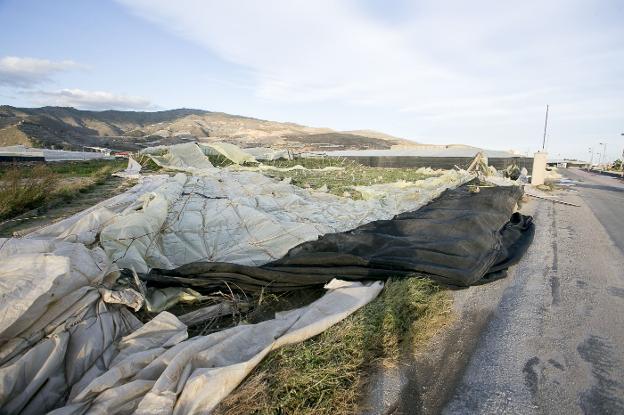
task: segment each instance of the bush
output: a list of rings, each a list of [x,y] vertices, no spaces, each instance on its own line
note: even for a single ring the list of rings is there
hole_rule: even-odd
[[[36,207],[44,202],[49,196],[58,183],[58,176],[54,173],[45,165],[38,165],[31,169],[26,169],[10,168],[4,173],[0,182],[0,221],[7,218]]]

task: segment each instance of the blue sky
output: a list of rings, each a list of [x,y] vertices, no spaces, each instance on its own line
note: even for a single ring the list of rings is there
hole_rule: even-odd
[[[463,143],[496,149],[537,150],[541,145],[545,104],[551,108],[547,149],[552,156],[587,158],[589,148],[606,141],[608,158],[614,159],[624,151],[624,45],[624,1],[564,0],[509,2],[492,1],[274,0],[253,1],[147,0],[94,1],[82,0],[0,0],[0,103],[21,106],[66,105],[90,109],[126,109],[149,110],[190,107],[339,129],[373,129],[425,143]]]

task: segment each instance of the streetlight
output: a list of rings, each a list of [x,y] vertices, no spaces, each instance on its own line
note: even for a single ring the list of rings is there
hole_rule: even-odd
[[[589,163],[587,171],[589,172],[591,169],[593,165],[593,159],[594,153],[593,155],[593,150],[590,146],[589,148],[590,158],[590,163]]]
[[[606,158],[606,142],[600,142],[599,144],[603,146],[602,158],[601,159],[601,164],[603,164],[602,162],[604,158],[605,163],[607,161]]]
[[[622,158],[620,160],[620,170],[622,170],[622,177],[624,177],[624,150],[622,150]],[[624,136],[624,133],[619,134],[622,136]]]

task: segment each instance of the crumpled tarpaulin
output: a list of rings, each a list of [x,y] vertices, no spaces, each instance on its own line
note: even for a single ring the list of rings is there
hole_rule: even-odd
[[[203,143],[199,144],[200,149],[207,155],[220,155],[228,159],[236,164],[253,163],[257,162],[254,156],[248,152],[233,144],[224,142],[213,142],[209,143]]]
[[[296,343],[317,335],[346,317],[375,298],[384,286],[380,281],[367,284],[334,281],[324,296],[307,306],[277,314],[275,319],[251,325],[241,325],[205,336],[187,339],[186,327],[173,315],[167,312],[161,313],[142,327],[116,344],[114,354],[105,372],[74,389],[66,406],[53,411],[54,415],[73,415],[89,413],[178,414],[207,414],[238,385],[269,352],[285,345]]]
[[[301,341],[320,333],[374,299],[384,286],[381,282],[367,283],[334,281],[324,296],[307,306],[275,315],[275,319],[252,325],[240,325],[224,331],[188,339],[187,328],[174,314],[163,312],[144,325],[129,311],[140,307],[143,299],[139,293],[131,289],[115,290],[110,288],[119,274],[100,248],[90,249],[78,243],[25,239],[0,239],[0,312],[0,412],[4,414],[40,414],[56,408],[55,414],[116,413],[162,414],[205,414],[218,404],[272,349]]]
[[[39,414],[64,403],[72,386],[85,384],[105,371],[112,356],[112,345],[124,336],[142,325],[126,306],[137,309],[141,306],[142,298],[136,291],[129,289],[114,291],[108,288],[118,273],[101,249],[88,250],[83,244],[37,240],[0,239],[0,344],[0,412],[4,414]]]
[[[291,249],[284,257],[260,267],[243,266],[239,264],[212,262],[198,262],[185,265],[174,270],[154,270],[143,278],[155,283],[208,288],[230,283],[245,289],[287,290],[321,284],[335,277],[346,279],[384,279],[390,277],[426,274],[436,281],[457,286],[473,285],[503,270],[520,259],[533,239],[534,225],[530,216],[512,213],[523,192],[520,186],[483,187],[477,192],[467,184],[454,190],[446,190],[443,195],[418,210],[399,214],[390,220],[375,221],[346,232],[326,234],[313,241],[306,242]]]
[[[401,212],[417,209],[442,193],[444,189],[457,187],[474,177],[464,171],[448,171],[423,180],[371,187],[370,195],[364,186],[357,188],[368,196],[365,200],[355,200],[295,186],[286,181],[279,181],[256,172],[215,169],[195,143],[165,147],[166,154],[160,156],[152,155],[154,159],[192,175],[179,173],[173,177],[163,176],[144,176],[139,184],[128,191],[79,214],[30,234],[28,238],[47,238],[89,244],[98,243],[120,268],[134,268],[137,272],[146,273],[151,267],[170,269],[197,261],[217,261],[258,266],[283,257],[289,249],[303,242],[313,240],[322,234],[345,231],[375,220],[388,219]]]

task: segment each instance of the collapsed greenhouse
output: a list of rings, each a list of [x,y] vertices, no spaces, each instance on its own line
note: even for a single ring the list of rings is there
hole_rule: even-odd
[[[295,185],[287,175],[310,169],[300,166],[283,166],[259,163],[253,155],[230,145],[208,147],[191,143],[149,150],[143,155],[163,170],[152,174],[140,174],[138,163],[131,160],[126,176],[139,179],[135,187],[77,214],[18,238],[0,239],[0,277],[3,317],[0,321],[0,407],[3,413],[40,413],[48,410],[55,414],[111,413],[178,414],[209,412],[240,383],[271,350],[316,336],[377,297],[388,277],[428,277],[446,285],[469,286],[503,276],[505,269],[520,258],[533,238],[534,226],[530,218],[513,211],[523,192],[518,183],[498,177],[489,178],[473,171],[420,169],[418,180],[353,185],[349,194],[333,194],[325,185],[315,189]],[[204,316],[223,316],[239,305],[230,300],[250,292],[292,290],[325,286],[325,294],[312,302],[254,324],[234,324],[206,335],[190,335],[189,327]],[[190,313],[173,313],[175,304],[186,301],[202,306]],[[209,157],[218,154],[233,162],[225,167],[215,167]],[[342,166],[326,166],[318,169],[335,176],[345,173]],[[230,301],[201,302],[225,290]]]

